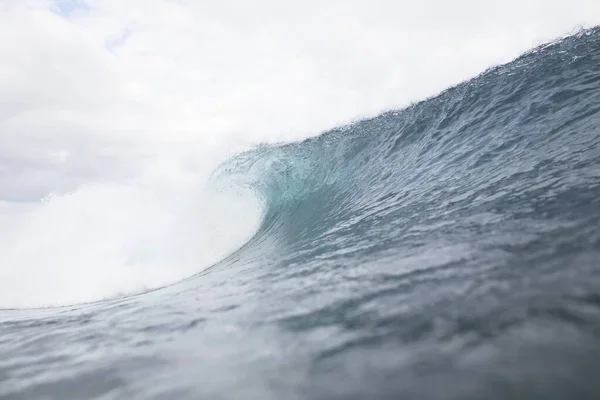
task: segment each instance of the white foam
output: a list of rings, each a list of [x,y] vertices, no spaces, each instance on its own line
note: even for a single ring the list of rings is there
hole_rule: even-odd
[[[251,193],[237,191],[232,195],[226,191],[209,190],[185,185],[177,188],[153,187],[131,183],[126,185],[104,184],[93,184],[82,187],[74,193],[49,197],[42,202],[28,205],[5,203],[0,208],[0,253],[3,257],[0,272],[0,308],[52,306],[86,302],[141,292],[173,283],[199,272],[229,254],[248,240],[258,227],[261,215],[261,206]]]

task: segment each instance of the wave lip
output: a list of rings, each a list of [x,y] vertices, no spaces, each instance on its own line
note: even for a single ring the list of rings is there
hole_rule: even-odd
[[[256,192],[265,204],[262,230],[271,229],[274,221],[290,225],[287,240],[298,243],[348,223],[351,219],[362,220],[376,217],[382,212],[380,224],[395,228],[393,221],[404,210],[414,209],[419,218],[424,216],[419,210],[427,203],[433,216],[441,204],[452,205],[471,199],[474,208],[486,194],[499,190],[498,183],[508,180],[542,179],[544,168],[557,161],[543,156],[544,149],[555,152],[561,145],[581,149],[587,145],[596,146],[598,70],[594,67],[600,59],[599,41],[600,29],[594,28],[534,49],[506,65],[490,69],[477,77],[447,90],[439,95],[402,110],[389,111],[377,117],[335,129],[317,137],[286,145],[264,145],[234,157],[220,166],[215,175],[219,179],[229,179]],[[571,157],[566,150],[561,157]]]

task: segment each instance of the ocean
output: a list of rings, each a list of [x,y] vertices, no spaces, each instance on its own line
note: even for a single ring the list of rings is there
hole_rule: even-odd
[[[531,50],[510,63],[493,68],[438,95],[402,109],[340,127],[301,142],[259,146],[227,160],[213,173],[210,183],[215,190],[235,196],[251,193],[260,207],[260,225],[245,244],[214,265],[178,283],[144,293],[71,306],[0,310],[0,399],[496,399],[600,399],[600,115],[600,28],[593,28]]]

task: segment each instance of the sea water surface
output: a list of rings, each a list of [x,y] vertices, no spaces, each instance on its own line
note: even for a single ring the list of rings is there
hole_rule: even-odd
[[[298,143],[259,147],[230,159],[213,174],[213,184],[223,190],[251,190],[263,206],[261,227],[244,246],[214,266],[172,286],[130,297],[65,307],[41,309],[7,309],[0,311],[0,399],[368,399],[600,399],[600,42],[598,27],[541,47],[418,104],[349,125]]]

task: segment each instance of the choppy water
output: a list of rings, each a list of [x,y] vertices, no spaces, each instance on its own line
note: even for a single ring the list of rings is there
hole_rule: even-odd
[[[401,398],[412,399],[600,399],[600,99],[600,29],[596,28],[535,50],[502,67],[495,68],[432,99],[293,144],[260,147],[228,161],[215,174],[215,185],[252,188],[265,204],[262,227],[244,247],[210,269],[173,286],[133,297],[56,309],[0,311],[0,399],[154,398],[267,399]]]

